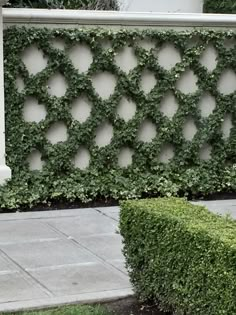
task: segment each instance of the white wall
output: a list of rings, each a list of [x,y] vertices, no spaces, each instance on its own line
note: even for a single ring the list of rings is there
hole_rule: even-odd
[[[166,12],[175,13],[173,12],[180,13],[200,13],[202,12],[203,4],[203,0],[120,0],[120,6],[122,11],[145,12]]]

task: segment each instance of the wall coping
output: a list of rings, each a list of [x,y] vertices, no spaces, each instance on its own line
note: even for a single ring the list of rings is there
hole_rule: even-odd
[[[236,27],[236,14],[210,14],[188,13],[163,13],[137,12],[93,11],[71,10],[58,10],[36,9],[17,9],[3,8],[3,17],[4,23],[13,23],[26,24],[30,23],[35,24],[60,24],[103,25],[139,26],[213,26]]]

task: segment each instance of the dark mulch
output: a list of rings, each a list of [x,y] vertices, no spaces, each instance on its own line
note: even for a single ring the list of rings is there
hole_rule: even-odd
[[[0,208],[0,213],[6,213],[19,211],[22,212],[32,211],[30,212],[39,211],[57,210],[70,209],[90,208],[118,206],[120,201],[112,199],[106,199],[101,197],[91,202],[84,203],[79,200],[73,202],[69,202],[65,200],[51,200],[46,204],[40,203],[35,206],[31,208],[25,206],[19,209],[10,209],[12,210]],[[188,200],[219,200],[236,199],[236,192],[230,193],[217,193],[202,197],[202,195],[191,197],[193,196],[189,196]],[[157,196],[152,196],[148,195],[148,196],[145,195],[141,198],[146,198],[159,197]]]
[[[171,315],[171,313],[169,313],[161,312],[157,305],[144,305],[140,303],[134,298],[127,298],[129,299],[118,300],[120,301],[113,302],[106,304],[105,305],[112,314],[117,315]]]

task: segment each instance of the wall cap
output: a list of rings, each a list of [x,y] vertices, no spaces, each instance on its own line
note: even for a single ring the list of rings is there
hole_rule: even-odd
[[[110,11],[60,10],[36,9],[23,9],[3,8],[3,15],[4,23],[30,24],[69,24],[92,25],[108,25],[131,26],[198,26],[202,27],[207,26],[223,26],[227,27],[231,26],[236,27],[236,14],[212,14],[190,13],[157,13]]]

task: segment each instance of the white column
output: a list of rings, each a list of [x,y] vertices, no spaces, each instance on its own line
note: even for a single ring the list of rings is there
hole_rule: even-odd
[[[11,178],[11,169],[6,165],[5,158],[5,112],[4,91],[4,72],[3,59],[4,61],[3,52],[3,24],[2,11],[2,7],[5,3],[5,1],[4,0],[0,0],[0,185],[4,183],[7,179]]]

